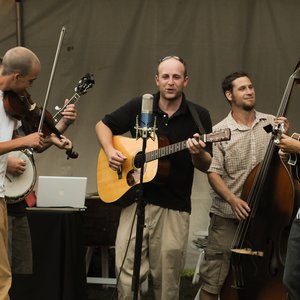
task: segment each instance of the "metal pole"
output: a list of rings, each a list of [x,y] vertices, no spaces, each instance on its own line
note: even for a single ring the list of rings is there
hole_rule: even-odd
[[[22,18],[22,0],[16,0],[16,32],[17,42],[17,46],[22,46],[23,44],[23,40],[22,23],[23,25]]]

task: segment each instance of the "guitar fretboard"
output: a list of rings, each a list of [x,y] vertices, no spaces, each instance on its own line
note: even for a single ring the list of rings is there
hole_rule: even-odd
[[[81,96],[77,93],[75,93],[67,103],[53,116],[53,120],[56,122],[54,123],[58,123],[63,116],[61,113],[65,108],[67,105],[71,104],[75,104],[80,97]]]
[[[183,141],[177,143],[160,148],[156,150],[151,151],[147,153],[146,154],[146,162],[149,162],[160,158],[166,156],[183,150],[187,148],[187,141]]]
[[[162,147],[152,151],[145,153],[145,161],[146,163],[160,158],[169,155],[183,150],[187,148],[187,140],[179,142],[166,146]],[[230,139],[231,135],[230,129],[226,127],[226,129],[215,132],[208,134],[204,134],[197,138],[196,139],[197,141],[201,140],[205,142],[205,143],[210,142],[226,141]],[[138,154],[135,159],[137,163],[141,164],[143,158],[142,154]]]

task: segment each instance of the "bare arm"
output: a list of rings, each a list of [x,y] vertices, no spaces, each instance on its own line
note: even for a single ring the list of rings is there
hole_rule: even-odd
[[[96,124],[96,134],[97,138],[103,149],[107,157],[109,164],[110,167],[114,170],[115,170],[119,169],[122,164],[126,160],[126,156],[124,156],[121,152],[114,148],[113,143],[113,136],[112,132],[109,127],[105,125],[102,121],[101,121]]]
[[[223,199],[229,203],[236,217],[240,220],[247,218],[249,215],[250,209],[247,203],[243,200],[232,193],[227,186],[220,175],[214,172],[210,172],[209,174],[208,172],[208,179],[211,186],[218,195]]]
[[[0,155],[7,153],[11,151],[24,149],[26,148],[41,149],[44,145],[44,141],[43,134],[41,133],[36,132],[31,134],[13,139],[8,141],[2,142],[0,142]]]

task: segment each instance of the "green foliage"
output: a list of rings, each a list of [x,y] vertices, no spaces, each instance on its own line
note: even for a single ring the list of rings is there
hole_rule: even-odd
[[[182,276],[185,277],[193,277],[194,275],[194,269],[185,269],[184,271],[183,269]]]

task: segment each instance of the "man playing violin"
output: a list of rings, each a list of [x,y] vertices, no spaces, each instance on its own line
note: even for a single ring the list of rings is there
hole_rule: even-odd
[[[61,135],[59,139],[54,133],[44,138],[43,132],[34,132],[24,136],[16,136],[14,132],[21,126],[21,122],[9,114],[5,108],[7,106],[5,102],[10,100],[5,98],[5,92],[9,91],[21,95],[30,87],[37,78],[41,68],[40,62],[38,58],[33,52],[26,48],[22,47],[16,47],[7,51],[4,56],[0,68],[0,300],[5,300],[9,299],[8,291],[11,285],[11,272],[8,255],[8,231],[7,208],[4,198],[5,194],[4,180],[7,167],[12,172],[22,174],[26,168],[22,161],[8,159],[8,153],[11,151],[31,148],[39,152],[43,151],[53,144],[62,149],[68,149],[71,145],[69,140]],[[67,128],[75,119],[77,114],[74,105],[69,105],[63,114],[64,116],[56,126],[60,132],[64,132]]]

